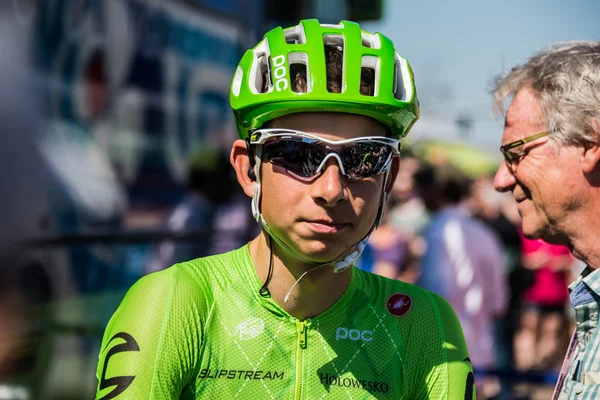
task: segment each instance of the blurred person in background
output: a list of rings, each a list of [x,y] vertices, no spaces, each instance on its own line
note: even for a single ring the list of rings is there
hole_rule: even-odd
[[[124,185],[109,157],[108,142],[113,133],[109,123],[113,107],[109,97],[106,53],[100,48],[92,48],[82,64],[80,77],[74,85],[75,103],[72,119],[67,117],[49,107],[46,128],[37,139],[37,144],[54,182],[47,195],[52,205],[52,223],[57,235],[111,234],[122,230],[128,209],[128,200]],[[107,288],[123,280],[125,273],[122,267],[125,257],[124,248],[100,242],[94,244],[68,247],[67,255],[78,290],[84,294]],[[50,87],[45,94],[52,98],[60,96],[51,92],[57,88]]]
[[[427,224],[429,218],[427,209],[422,200],[415,191],[414,175],[421,165],[421,161],[412,155],[410,150],[403,150],[398,177],[394,185],[390,198],[390,214],[389,219],[390,223],[398,231],[402,233],[408,238],[414,238],[418,236]]]
[[[505,119],[501,151],[505,159],[496,173],[494,184],[497,190],[511,193],[517,202],[524,236],[568,247],[574,256],[586,263],[587,267],[569,287],[571,303],[576,313],[576,330],[564,360],[553,399],[597,398],[600,394],[600,338],[597,333],[600,287],[600,251],[597,228],[600,224],[600,102],[600,42],[595,41],[555,44],[497,78],[492,92],[495,98],[495,108]]]
[[[403,150],[398,175],[388,202],[382,223],[371,235],[359,263],[360,268],[393,279],[397,279],[410,283],[415,283],[418,271],[418,260],[422,254],[422,238],[418,235],[427,221],[427,212],[420,198],[414,192],[414,173],[418,168],[420,162],[407,151]]]
[[[495,191],[493,184],[493,177],[485,176],[481,176],[474,179],[470,187],[468,207],[474,217],[489,226],[496,232],[502,243],[505,250],[504,255],[506,259],[507,271],[509,274],[518,265],[521,252],[521,237],[519,231],[520,220],[517,213],[517,219],[514,219],[514,211],[512,214],[509,208],[514,201],[509,197],[504,194]]]
[[[507,286],[504,274],[505,268],[501,245],[493,231],[487,226],[476,220],[461,203],[465,199],[468,189],[468,181],[464,174],[449,162],[436,165],[425,164],[415,173],[415,184],[431,216],[423,235],[426,245],[424,255],[420,261],[417,285],[441,295],[448,301],[456,311],[464,331],[474,369],[487,370],[493,369],[497,366],[494,327],[495,320],[503,317],[507,304]],[[478,380],[478,393],[484,398],[495,396],[499,389],[495,379],[486,377]]]
[[[359,267],[378,274],[411,283],[415,283],[418,275],[418,262],[424,251],[424,242],[421,236],[421,231],[427,222],[428,214],[421,198],[415,193],[414,184],[414,174],[421,162],[411,155],[410,150],[403,150],[398,176],[391,193],[383,223],[372,235],[359,261]]]
[[[363,252],[368,254],[368,260],[363,260],[360,264],[360,268],[379,275],[392,279],[396,279],[411,283],[415,281],[410,277],[411,271],[406,270],[409,261],[408,252],[408,243],[407,238],[392,225],[389,220],[388,214],[384,214],[383,220],[376,230],[371,234]],[[389,201],[385,209],[390,210],[392,201]]]
[[[312,19],[286,29],[279,27],[268,32],[259,44],[245,53],[233,78],[230,100],[241,139],[234,141],[230,157],[238,182],[251,201],[253,215],[263,228],[259,235],[245,246],[231,252],[181,263],[144,277],[131,288],[106,328],[97,371],[99,398],[309,398],[388,397],[393,398],[474,399],[473,375],[460,325],[450,305],[439,296],[409,284],[361,271],[353,266],[373,230],[380,223],[386,200],[397,174],[400,142],[417,120],[419,111],[412,71],[387,37],[362,31],[356,22],[343,21],[334,26]]]
[[[147,273],[158,271],[180,262],[191,260],[212,254],[219,241],[227,239],[218,234],[217,229],[218,213],[224,205],[228,205],[237,189],[230,170],[229,158],[223,150],[207,146],[193,151],[188,163],[187,192],[182,202],[178,204],[167,218],[165,224],[166,229],[171,232],[205,234],[205,238],[178,240],[167,240],[158,245],[155,256],[149,262],[146,269]],[[233,230],[239,227],[232,224],[228,227],[223,227],[226,236],[235,236]],[[241,221],[246,222],[247,218],[243,215]],[[231,221],[236,223],[240,221]]]
[[[523,292],[519,326],[514,339],[515,366],[519,371],[527,371],[533,369],[544,370],[556,367],[558,350],[564,350],[560,345],[564,332],[564,328],[567,323],[565,309],[568,300],[567,281],[571,266],[574,260],[567,247],[549,244],[540,239],[533,240],[522,237],[522,262],[524,267],[533,271],[533,283]]]
[[[521,301],[524,290],[533,283],[533,275],[531,271],[523,267],[521,261],[521,236],[519,230],[520,221],[513,198],[497,191],[493,188],[493,177],[483,175],[474,179],[470,187],[469,199],[466,203],[473,216],[488,226],[495,232],[501,243],[505,269],[503,273],[508,280],[509,299],[505,318],[496,320],[496,345],[497,365],[498,369],[507,370],[512,369],[514,364],[513,344],[515,333],[519,326],[519,320],[521,308]],[[511,396],[512,387],[510,379],[503,379],[503,396]]]

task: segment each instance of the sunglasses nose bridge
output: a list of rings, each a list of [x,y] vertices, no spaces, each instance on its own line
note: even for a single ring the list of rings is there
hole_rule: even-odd
[[[329,159],[333,158],[336,160],[342,174],[345,176],[346,174],[342,161],[338,154],[332,151],[330,151],[324,158],[317,168],[318,173],[324,172],[325,168],[327,167],[327,163]]]

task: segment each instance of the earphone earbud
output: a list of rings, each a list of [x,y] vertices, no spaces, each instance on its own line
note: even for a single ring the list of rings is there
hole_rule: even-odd
[[[250,167],[248,170],[248,176],[252,181],[256,181],[256,174],[253,167]]]

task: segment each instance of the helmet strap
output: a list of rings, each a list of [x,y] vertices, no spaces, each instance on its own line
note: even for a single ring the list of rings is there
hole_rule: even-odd
[[[259,293],[262,297],[266,297],[270,296],[270,291],[269,293],[268,285],[270,282],[272,276],[273,264],[273,257],[272,240],[270,235],[269,238],[269,247],[270,251],[269,262],[269,266],[266,279],[262,286],[259,290]]]
[[[383,182],[382,193],[380,201],[380,203],[377,215],[375,222],[374,229],[375,229],[380,226],[383,221],[385,206],[388,200],[388,195],[385,189],[387,182],[387,181],[389,174],[389,169],[385,173]]]
[[[251,202],[251,209],[253,218],[258,222],[262,222],[262,215],[260,210],[261,190],[261,169],[262,159],[261,161],[262,152],[259,147],[256,152],[252,151],[250,144],[247,142],[249,149],[249,153],[250,163],[252,167],[256,169],[256,180],[254,184],[254,195]]]

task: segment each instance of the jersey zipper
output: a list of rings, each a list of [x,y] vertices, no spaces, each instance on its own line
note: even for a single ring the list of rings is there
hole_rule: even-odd
[[[298,340],[296,372],[296,393],[295,400],[301,400],[302,379],[303,361],[303,353],[306,348],[307,343],[306,330],[306,321],[297,321]]]

